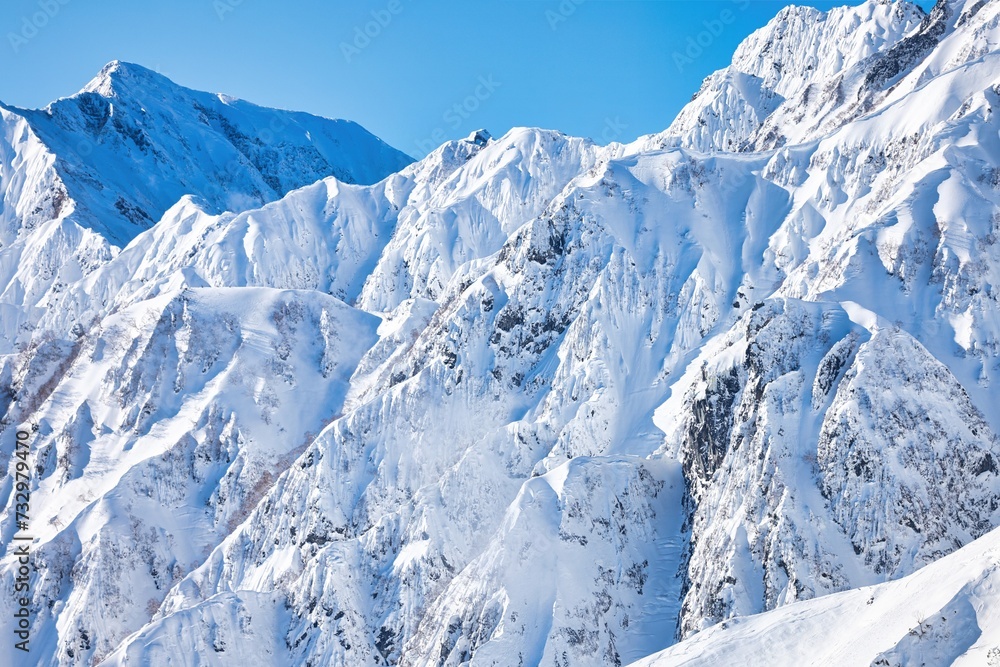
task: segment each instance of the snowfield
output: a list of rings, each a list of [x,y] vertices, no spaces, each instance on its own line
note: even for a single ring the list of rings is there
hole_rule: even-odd
[[[792,6],[747,39],[663,133],[608,146],[533,127],[449,142],[415,163],[352,124],[274,110],[184,89],[141,67],[113,62],[80,93],[36,112],[0,107],[0,467],[1,589],[15,585],[15,429],[36,424],[32,437],[31,661],[0,642],[0,664],[61,666],[258,665],[556,666],[623,665],[1000,665],[1000,603],[994,599],[1000,500],[1000,0],[941,0],[929,14],[903,0],[870,0],[827,12]],[[0,595],[0,615],[10,618],[16,601]]]
[[[730,619],[658,654],[632,663],[631,667],[687,667],[736,664],[751,667],[785,667],[815,665],[870,665],[877,667],[920,665],[990,666],[1000,664],[1000,616],[997,578],[1000,566],[997,531],[901,580],[847,591],[782,607],[762,615]]]

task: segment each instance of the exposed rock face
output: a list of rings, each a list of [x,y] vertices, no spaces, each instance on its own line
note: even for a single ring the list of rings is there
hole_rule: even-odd
[[[706,151],[751,151],[772,149],[817,138],[870,110],[873,100],[883,97],[886,83],[909,69],[936,44],[945,26],[937,10],[931,19],[916,5],[906,2],[870,0],[856,7],[840,7],[824,13],[809,7],[792,6],[781,11],[773,21],[747,38],[738,49],[730,66],[711,75],[667,131],[639,141],[646,150],[657,146],[681,146]]]
[[[665,136],[605,147],[549,131],[522,129],[450,143],[373,185],[329,177],[288,193],[280,169],[263,205],[222,213],[208,195],[180,197],[120,252],[109,230],[83,224],[84,200],[25,116],[5,111],[3,224],[13,239],[1,252],[30,253],[29,264],[5,264],[4,356],[0,356],[0,457],[13,469],[16,425],[33,423],[32,532],[39,537],[33,585],[33,633],[41,665],[195,663],[321,665],[626,665],[686,639],[661,659],[727,646],[734,619],[806,601],[921,573],[1000,525],[996,385],[1000,363],[1000,190],[999,4],[944,2],[928,15],[902,2],[871,2],[827,13],[791,8],[741,46],[732,69],[714,76]],[[731,104],[737,72],[758,77],[764,105]],[[871,654],[898,663],[919,649],[901,636]],[[15,533],[12,486],[0,486],[2,533]],[[98,83],[71,104],[86,106],[113,97]],[[818,94],[815,82],[840,76],[843,94]],[[6,553],[0,585],[13,586],[14,565]],[[971,619],[965,605],[931,604]],[[956,637],[935,621],[927,637]],[[689,120],[717,112],[715,126]]]

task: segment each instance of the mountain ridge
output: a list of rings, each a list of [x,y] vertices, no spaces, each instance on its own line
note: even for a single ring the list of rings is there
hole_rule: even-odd
[[[989,560],[1000,519],[1000,448],[995,393],[1000,361],[1000,138],[1000,3],[941,3],[936,19],[903,2],[878,1],[839,10],[825,27],[818,13],[791,10],[748,39],[736,60],[755,63],[770,34],[820,57],[844,85],[860,86],[886,54],[940,18],[946,27],[926,53],[907,60],[863,112],[851,95],[818,98],[830,128],[798,124],[787,113],[812,82],[791,81],[789,99],[774,106],[715,103],[736,94],[731,73],[715,76],[666,134],[606,147],[551,131],[519,127],[498,138],[456,140],[373,184],[348,184],[328,176],[247,211],[219,212],[207,197],[181,197],[121,251],[65,218],[38,219],[38,233],[87,233],[105,252],[78,274],[55,282],[38,271],[44,294],[10,294],[9,308],[37,308],[12,353],[0,355],[0,456],[13,462],[14,424],[36,423],[33,520],[39,523],[32,626],[41,665],[140,664],[529,665],[677,664],[722,655],[754,630],[773,664],[798,664],[802,649],[774,639],[777,627],[860,634],[853,617],[881,620],[915,599],[909,588],[958,562],[961,572],[934,589],[932,606],[984,629],[975,639],[934,620],[912,640],[904,618],[864,660],[899,664],[922,651],[949,661],[980,658],[994,639],[990,595],[962,592],[963,577],[990,587]],[[676,129],[713,107],[718,113],[710,132]],[[53,156],[24,140],[0,151],[52,161]],[[847,56],[823,45],[854,25]],[[15,528],[7,485],[0,533]],[[0,579],[13,586],[13,560],[5,554]],[[889,602],[861,615],[872,590]],[[783,141],[768,140],[769,122],[788,130]],[[51,194],[53,183],[38,175],[34,192]],[[727,148],[714,143],[732,136],[751,142]]]
[[[116,244],[123,245],[139,231],[152,225],[183,194],[201,195],[223,211],[258,206],[330,174],[346,182],[373,183],[413,161],[350,121],[328,120],[300,112],[270,110],[226,96],[203,93],[179,85],[145,67],[113,60],[77,94],[57,100],[40,110],[7,108],[25,119],[45,143],[62,148],[57,166],[73,197],[74,191],[87,192],[77,181],[92,176],[97,168],[106,186],[128,194],[124,202],[81,201],[85,209],[93,209],[87,221]],[[137,189],[129,180],[106,182],[112,171],[128,171],[124,165],[146,172],[147,184]],[[197,153],[205,152],[213,167],[203,172],[192,159]],[[182,171],[158,157],[167,154],[174,162],[186,156],[188,170]],[[158,194],[156,176],[161,172],[167,188]],[[209,175],[219,172],[228,180],[219,183]],[[173,106],[164,108],[159,99],[170,99]],[[105,166],[94,163],[101,158],[113,161]],[[64,133],[75,134],[68,146]]]

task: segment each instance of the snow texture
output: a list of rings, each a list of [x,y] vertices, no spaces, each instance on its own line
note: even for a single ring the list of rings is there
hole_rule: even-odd
[[[36,112],[0,107],[0,466],[0,535],[9,546],[15,529],[13,482],[15,427],[33,423],[32,665],[420,665],[451,666],[1000,664],[1000,604],[994,598],[1000,506],[1000,1],[942,0],[929,13],[900,0],[873,0],[827,12],[792,6],[748,38],[664,133],[609,146],[530,127],[450,142],[414,164],[353,124],[281,112],[184,89],[141,67],[113,62],[79,94]],[[8,545],[0,563],[0,588],[12,589],[17,560]],[[8,642],[0,645],[0,664],[22,664]],[[0,615],[10,618],[12,599],[0,595]]]

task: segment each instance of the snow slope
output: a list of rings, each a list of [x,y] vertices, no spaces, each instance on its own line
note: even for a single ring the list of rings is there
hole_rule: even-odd
[[[158,606],[164,592],[197,563],[248,514],[265,491],[344,404],[349,380],[359,359],[376,340],[377,319],[318,293],[247,288],[220,290],[182,290],[145,301],[101,321],[101,334],[78,340],[63,359],[49,349],[46,357],[57,359],[59,387],[50,394],[32,384],[47,381],[40,354],[33,355],[32,367],[23,369],[25,398],[16,404],[44,425],[36,434],[34,470],[40,484],[33,494],[32,525],[41,542],[35,556],[40,565],[36,596],[60,601],[36,619],[38,661],[84,662],[108,652]],[[89,625],[100,618],[100,632]],[[70,577],[82,585],[67,586]]]
[[[347,183],[373,184],[413,161],[354,123],[259,107],[227,96],[203,93],[184,88],[141,66],[115,61],[106,66],[81,92],[36,111],[0,105],[0,183],[3,193],[0,231],[0,352],[7,353],[30,337],[28,333],[54,297],[113,258],[123,246],[150,227],[185,195],[198,197],[207,211],[217,213],[255,208],[327,176]]]
[[[988,666],[1000,664],[1000,603],[997,577],[1000,572],[1000,536],[994,531],[956,552],[903,579],[789,605],[763,615],[729,620],[661,653],[632,663],[632,667],[690,667],[729,664],[768,667],[820,665],[871,665],[875,667],[899,667],[917,664],[929,665]]]
[[[13,425],[36,422],[37,572],[33,605],[38,664],[581,665],[626,664],[650,655],[717,658],[743,639],[725,628],[823,628],[809,609],[844,627],[843,641],[822,654],[901,664],[931,644],[944,663],[980,644],[964,630],[994,614],[987,593],[947,607],[962,586],[983,574],[983,550],[1000,526],[1000,416],[996,400],[1000,353],[1000,185],[1000,3],[944,0],[927,15],[905,2],[874,2],[824,13],[790,8],[742,45],[730,70],[714,76],[665,136],[603,147],[551,131],[518,128],[496,139],[455,141],[374,184],[349,184],[328,175],[265,204],[227,213],[205,192],[179,197],[120,251],[103,235],[55,209],[57,161],[22,118],[10,130],[27,133],[8,157],[4,221],[31,221],[32,262],[10,281],[10,354],[0,356],[0,460],[12,465]],[[872,591],[902,590],[950,563],[959,572],[928,596],[927,631],[894,617],[878,643],[856,625],[908,603],[908,592],[860,614],[850,605]],[[815,113],[792,117],[806,92],[832,76],[849,94],[816,98]],[[752,98],[732,88],[738,72],[759,77],[775,94]],[[775,639],[764,647],[775,664],[797,664],[799,647]],[[10,483],[0,485],[0,535],[14,533]],[[0,562],[0,577],[10,586],[14,563],[8,551]],[[928,619],[945,607],[962,632]]]

